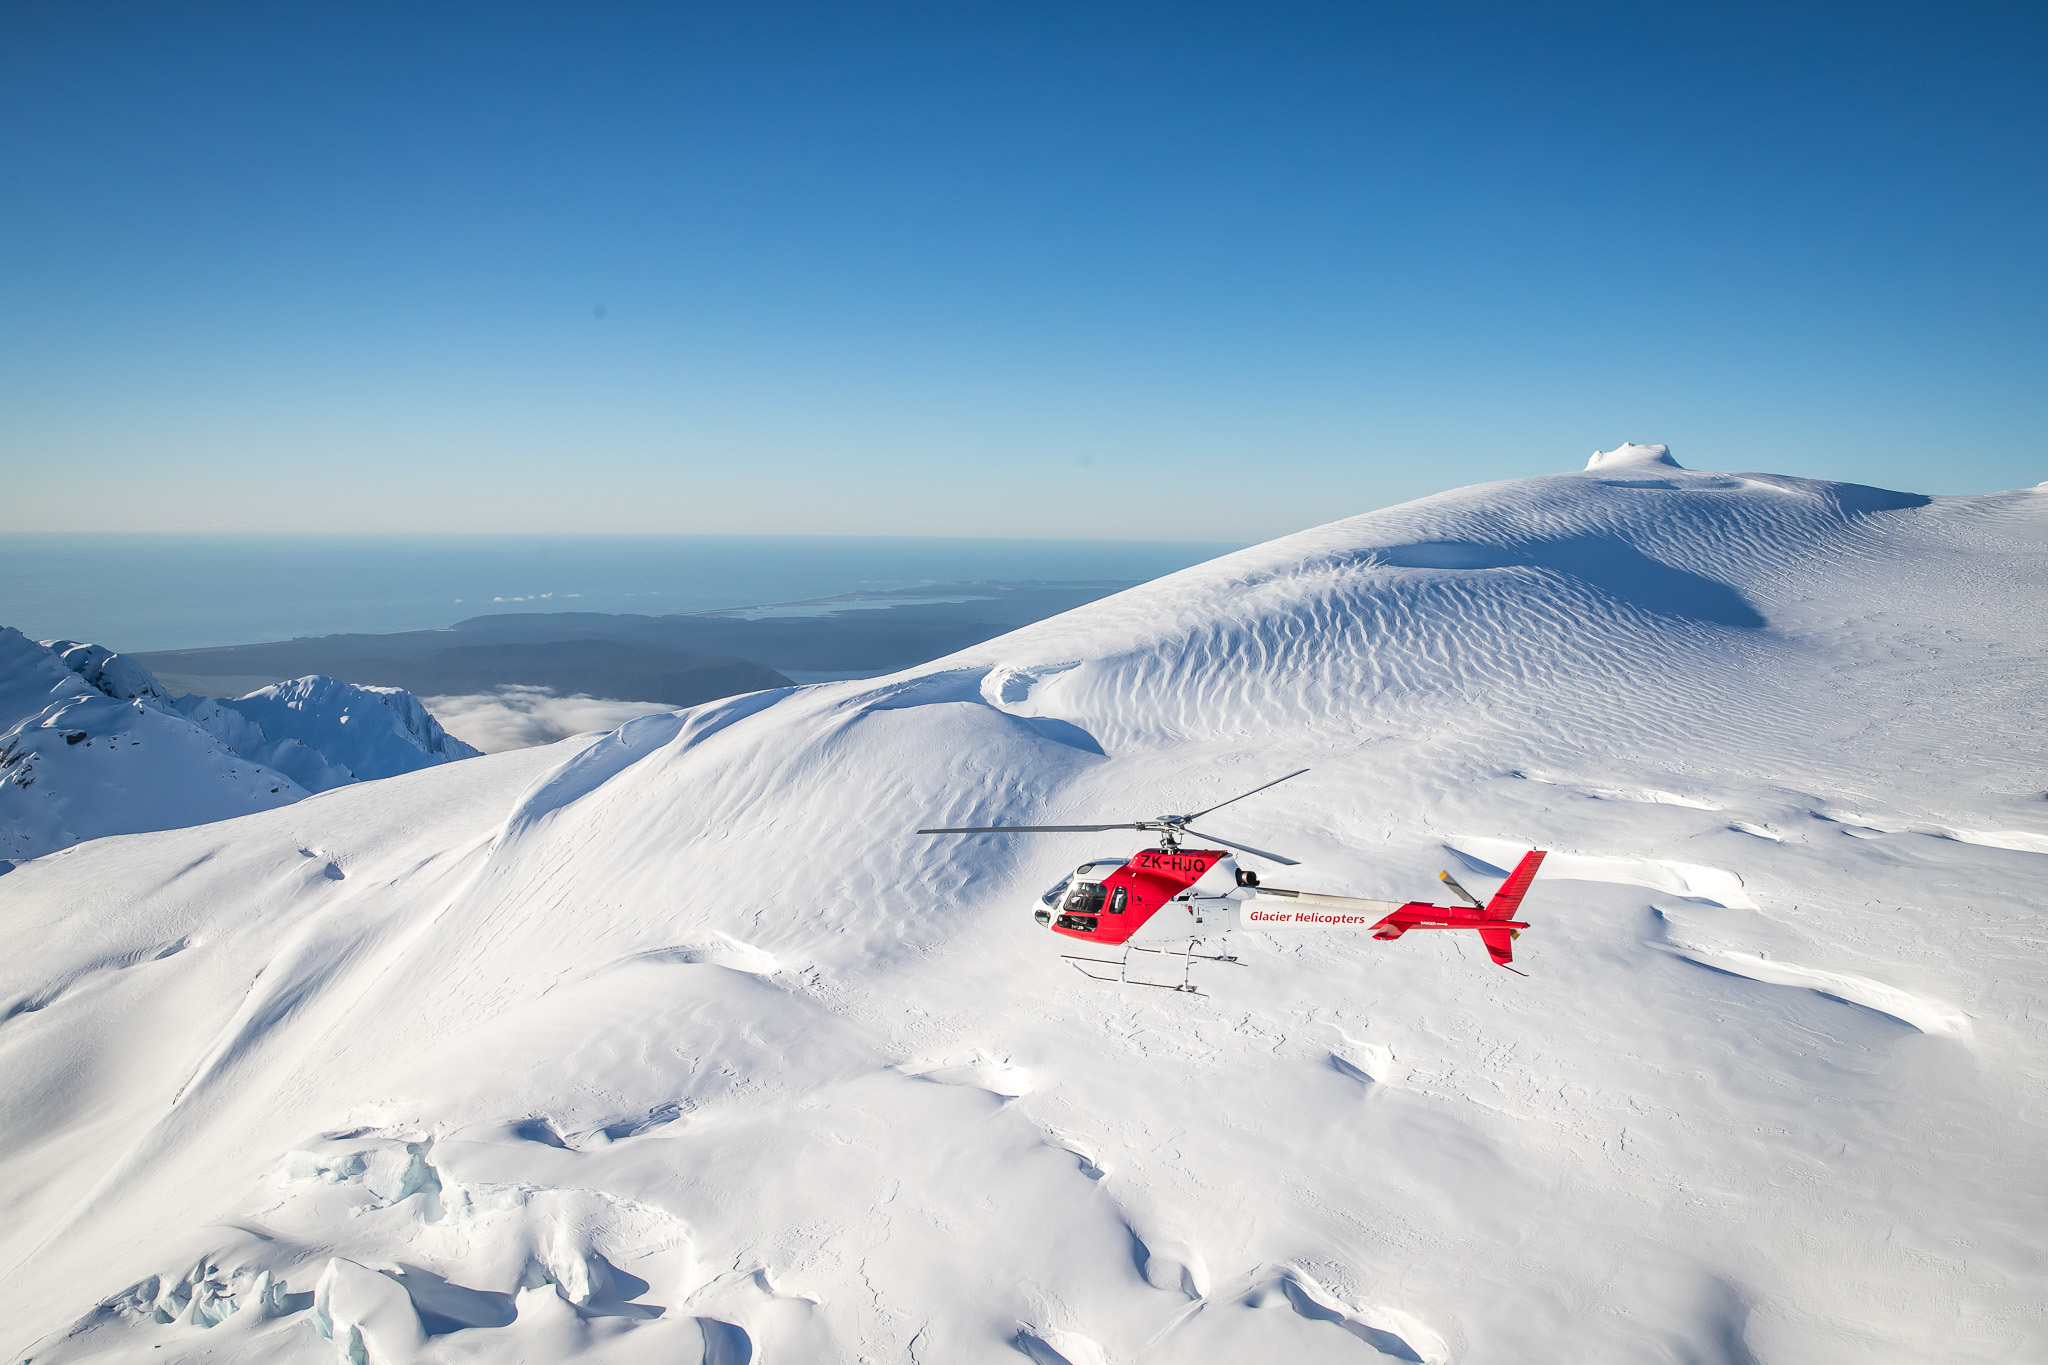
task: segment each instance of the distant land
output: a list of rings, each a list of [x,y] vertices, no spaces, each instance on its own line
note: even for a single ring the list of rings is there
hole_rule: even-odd
[[[941,596],[950,584],[1136,584],[1242,548],[1234,544],[1103,539],[1059,540],[828,536],[88,534],[0,531],[0,620],[32,637],[91,641],[125,653],[176,651],[321,636],[438,630],[459,619],[488,615],[571,612],[673,615],[910,590]]]
[[[542,687],[558,694],[688,706],[734,694],[798,682],[870,676],[920,664],[1135,585],[1127,580],[1065,583],[1001,582],[926,584],[890,592],[858,592],[807,601],[702,613],[653,616],[588,612],[521,612],[472,617],[445,629],[373,634],[338,634],[254,644],[146,652],[135,655],[171,692],[231,696],[313,673],[365,685],[400,687],[422,696],[481,693],[508,687]]]

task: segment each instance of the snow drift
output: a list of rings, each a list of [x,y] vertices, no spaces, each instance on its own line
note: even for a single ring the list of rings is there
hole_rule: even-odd
[[[238,699],[170,696],[145,666],[101,646],[62,640],[39,643],[0,626],[0,871],[10,859],[32,857],[105,835],[175,828],[287,805],[313,792],[477,755],[476,750],[446,734],[415,698],[399,689],[362,687],[314,676],[265,688]]]
[[[611,735],[418,771],[222,824],[103,840],[30,862],[0,882],[9,952],[0,968],[0,1317],[26,1359],[398,1360],[1703,1361],[1995,1360],[2042,1353],[2043,1039],[2038,901],[2048,848],[2040,730],[2048,618],[2048,491],[1938,499],[1774,476],[1687,472],[1663,454],[1443,494],[1245,550],[890,678],[767,692],[631,722]],[[1218,832],[1301,858],[1290,886],[1405,900],[1447,866],[1483,894],[1517,850],[1550,848],[1511,977],[1469,943],[1243,936],[1196,998],[1091,985],[1028,918],[1033,895],[1084,856],[1128,850],[1115,836],[918,839],[919,824],[1116,820],[1191,808],[1301,765],[1311,774],[1217,817]]]

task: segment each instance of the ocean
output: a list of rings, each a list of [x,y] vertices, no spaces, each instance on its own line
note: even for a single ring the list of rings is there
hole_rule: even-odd
[[[38,639],[64,637],[134,652],[242,644],[330,634],[434,629],[493,612],[584,611],[662,615],[786,603],[846,593],[980,582],[1138,582],[1163,575],[1241,547],[1214,543],[817,536],[182,535],[0,533],[0,621]]]

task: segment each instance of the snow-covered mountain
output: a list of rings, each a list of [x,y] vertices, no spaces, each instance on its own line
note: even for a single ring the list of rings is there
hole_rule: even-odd
[[[99,841],[28,863],[0,882],[0,1316],[24,1359],[275,1361],[1705,1361],[2021,1360],[2046,1355],[2042,911],[2048,864],[2042,713],[2048,698],[2048,488],[1941,500],[1777,476],[1684,471],[1659,447],[1623,447],[1580,471],[1450,492],[1245,550],[890,678],[767,692],[633,722],[614,734],[428,769],[230,822]],[[1517,851],[1549,848],[1511,976],[1460,937],[1237,936],[1240,964],[1198,963],[1200,997],[1087,982],[1029,916],[1036,894],[1083,857],[1133,848],[1118,834],[927,839],[921,824],[1114,821],[1200,807],[1302,765],[1310,774],[1211,817],[1217,833],[1299,858],[1287,885],[1392,900],[1426,896],[1445,865],[1479,891]]]
[[[180,711],[234,743],[239,752],[259,757],[288,773],[309,791],[323,791],[346,783],[384,778],[478,755],[479,751],[447,733],[414,695],[404,689],[343,683],[325,676],[310,676],[270,685],[235,699],[185,698],[179,702]]]
[[[361,687],[317,676],[269,687],[240,698],[171,697],[143,665],[101,646],[65,640],[38,642],[0,626],[0,861],[32,857],[106,835],[175,828],[282,806],[333,787],[475,756],[475,749],[445,734],[416,698],[398,689]]]

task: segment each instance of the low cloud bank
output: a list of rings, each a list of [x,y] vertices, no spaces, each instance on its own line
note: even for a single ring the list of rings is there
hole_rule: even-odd
[[[422,699],[444,730],[487,754],[552,743],[575,734],[613,729],[636,717],[675,710],[664,703],[611,700],[579,694],[564,697],[543,686],[509,685],[487,693],[433,696]]]

